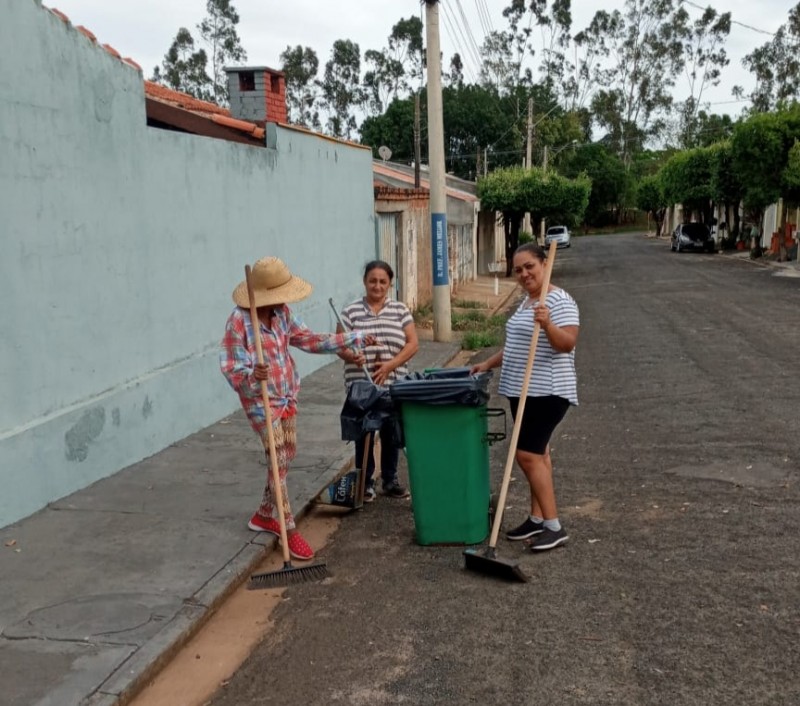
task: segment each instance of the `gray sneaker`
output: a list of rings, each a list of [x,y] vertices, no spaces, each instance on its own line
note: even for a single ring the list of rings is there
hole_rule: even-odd
[[[384,484],[382,490],[384,495],[392,498],[401,499],[408,498],[410,495],[409,491],[403,486],[396,482]]]

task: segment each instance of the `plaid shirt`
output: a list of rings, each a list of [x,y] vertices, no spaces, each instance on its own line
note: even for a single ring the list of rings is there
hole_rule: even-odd
[[[260,328],[264,361],[269,370],[267,384],[272,419],[290,417],[296,413],[300,379],[295,363],[289,352],[290,345],[310,353],[332,353],[354,346],[362,346],[364,334],[359,330],[341,334],[317,334],[308,329],[291,311],[285,304],[275,308],[271,329],[260,322]],[[266,420],[262,401],[260,382],[252,376],[257,357],[250,315],[247,310],[237,307],[228,318],[219,353],[221,371],[237,394],[253,428],[263,439],[266,433]]]

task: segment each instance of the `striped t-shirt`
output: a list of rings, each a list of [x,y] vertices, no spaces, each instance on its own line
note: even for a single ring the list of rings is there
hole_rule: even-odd
[[[552,347],[544,330],[540,330],[528,392],[529,398],[553,395],[565,398],[573,405],[578,405],[575,363],[575,349],[568,353],[557,352]],[[529,297],[526,297],[517,310],[509,319],[506,325],[506,336],[498,392],[508,397],[520,397],[534,326],[534,318]],[[554,289],[546,296],[546,304],[549,309],[551,322],[557,326],[579,326],[579,313],[577,304],[569,294],[561,289]]]
[[[371,376],[377,364],[393,358],[406,344],[404,327],[413,322],[413,318],[407,306],[400,302],[387,299],[378,314],[373,313],[364,297],[348,305],[342,312],[342,321],[348,330],[358,330],[364,335],[373,335],[379,344],[364,349],[367,361],[367,367]],[[344,368],[345,386],[358,379],[365,379],[364,371],[358,366],[347,363]],[[386,385],[408,374],[408,366],[404,364],[390,373]]]

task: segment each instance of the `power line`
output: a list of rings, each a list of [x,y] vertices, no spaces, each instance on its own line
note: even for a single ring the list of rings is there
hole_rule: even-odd
[[[480,62],[480,50],[473,34],[470,23],[468,21],[462,5],[461,0],[455,0],[458,9],[465,29]]]
[[[487,0],[479,0],[479,3],[483,8],[487,21],[487,23],[490,29],[490,32],[494,30],[493,22],[487,4]]]
[[[759,33],[770,36],[775,36],[775,33],[760,29],[744,23],[731,19],[731,24],[736,24],[743,27],[756,32]],[[683,0],[684,3],[695,8],[704,11],[708,8],[699,5],[695,3],[690,0]]]
[[[475,0],[475,3],[478,14],[479,20],[482,30],[485,35],[489,33],[489,26],[484,17],[483,12],[483,8],[479,0]]]
[[[452,12],[446,2],[442,2],[440,6],[442,10],[441,14],[457,28],[463,39],[467,51],[465,55],[478,67],[480,67],[482,63],[479,53],[475,51],[469,40],[462,29],[460,24],[453,13],[453,17],[448,17]]]
[[[451,21],[447,13],[441,11],[440,15],[444,21],[445,31],[462,58],[462,64],[466,72],[468,72],[473,84],[478,84],[478,81],[471,67],[473,60],[464,50],[452,26]],[[445,9],[441,5],[441,10]]]

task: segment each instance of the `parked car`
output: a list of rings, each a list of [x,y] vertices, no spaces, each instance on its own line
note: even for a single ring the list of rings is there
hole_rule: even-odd
[[[558,247],[570,247],[571,243],[571,237],[569,229],[565,226],[552,226],[547,229],[545,236],[545,246],[549,246],[552,241],[556,242]]]
[[[671,238],[671,250],[677,252],[697,250],[712,253],[716,251],[716,244],[713,236],[708,226],[702,223],[691,223],[679,225],[673,232]]]

